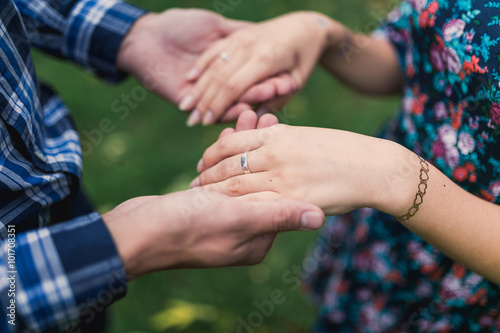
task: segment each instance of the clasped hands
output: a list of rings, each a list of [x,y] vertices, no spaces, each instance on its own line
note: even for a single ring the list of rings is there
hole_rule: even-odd
[[[255,202],[236,198],[210,191],[191,190],[162,196],[138,197],[123,203],[102,217],[114,239],[129,279],[154,271],[176,268],[196,268],[254,264],[262,260],[269,250],[277,233],[285,231],[319,229],[323,224],[324,214],[318,206],[300,200],[286,199]],[[149,89],[185,110],[189,110],[202,101],[201,95],[193,96],[200,89],[206,75],[215,71],[195,71],[211,48],[222,44],[223,38],[240,29],[253,27],[252,23],[232,21],[207,11],[192,9],[186,10],[172,9],[159,14],[146,14],[135,23],[123,41],[117,57],[118,68],[133,75]],[[280,70],[264,76],[254,77],[248,87],[230,90],[235,99],[225,96],[225,101],[210,113],[208,109],[200,108],[198,112],[192,111],[189,126],[202,121],[207,125],[216,121],[234,121],[245,110],[249,110],[252,104],[274,109],[278,103],[283,103],[299,86],[291,71],[285,74]],[[277,120],[268,114],[257,122],[243,116],[237,126],[238,130],[272,126]],[[296,65],[296,58],[288,64]],[[232,130],[226,130],[221,136],[228,134]]]
[[[325,214],[341,214],[359,207],[373,207],[389,213],[399,214],[411,194],[383,183],[388,170],[414,157],[401,147],[391,142],[342,131],[287,126],[279,124],[275,116],[267,113],[258,120],[254,111],[246,111],[256,104],[262,112],[279,109],[306,81],[324,50],[339,43],[339,28],[334,22],[317,13],[293,13],[259,24],[229,20],[208,11],[172,9],[160,14],[148,14],[137,21],[123,41],[117,60],[120,69],[134,75],[157,94],[191,112],[187,125],[239,120],[235,129],[225,129],[216,143],[206,151],[198,166],[201,175],[192,182],[193,190],[166,195],[130,199],[102,217],[112,234],[129,276],[134,277],[162,269],[214,267],[259,263],[269,250],[277,233],[284,231],[318,229],[323,223]],[[241,163],[241,155],[246,152],[251,173],[245,175]]]

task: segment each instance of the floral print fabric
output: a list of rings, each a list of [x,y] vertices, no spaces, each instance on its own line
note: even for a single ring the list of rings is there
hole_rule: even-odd
[[[384,34],[397,49],[405,79],[404,92],[400,111],[383,132],[383,137],[396,141],[428,160],[464,189],[486,200],[500,204],[500,1],[468,0],[406,0],[388,16],[387,23],[375,33]],[[319,261],[319,267],[310,277],[308,285],[320,305],[320,318],[315,332],[500,332],[500,288],[448,258],[397,222],[394,218],[370,209],[362,209],[349,214],[330,218],[323,230],[316,250],[328,254],[327,259]]]

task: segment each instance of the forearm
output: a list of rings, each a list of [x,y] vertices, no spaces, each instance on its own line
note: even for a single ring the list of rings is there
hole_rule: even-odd
[[[337,42],[329,46],[322,55],[320,61],[323,66],[336,77],[343,82],[354,89],[364,93],[379,94],[381,95],[399,93],[402,89],[403,83],[403,75],[399,63],[396,51],[389,41],[375,37],[353,32],[348,28],[336,22],[332,22],[337,36]]]
[[[500,207],[466,192],[433,166],[429,164],[427,190],[416,214],[407,221],[399,220],[403,225],[447,255],[468,268],[496,283],[500,283],[500,249],[498,245],[500,237]],[[421,166],[416,155],[408,151],[409,155],[405,158],[408,164],[399,166],[399,170],[411,170],[407,172],[400,172],[395,185],[402,191],[394,191],[397,199],[392,202],[387,201],[381,209],[399,218],[407,213],[409,208],[413,205],[420,181]]]
[[[16,5],[23,17],[30,44],[50,54],[70,60],[80,65],[102,77],[111,81],[118,81],[123,77],[116,67],[116,59],[119,48],[124,37],[134,22],[146,12],[122,1],[88,0],[50,1],[44,0],[40,1],[14,0]]]
[[[100,217],[96,212],[67,222],[25,233],[16,234],[16,227],[7,226],[8,239],[0,243],[0,280],[5,281],[0,288],[0,301],[2,305],[0,325],[0,332],[18,331],[71,331],[77,325],[81,318],[88,323],[95,317],[95,313],[102,310],[116,300],[124,296],[126,289],[126,282],[121,262],[112,240]]]

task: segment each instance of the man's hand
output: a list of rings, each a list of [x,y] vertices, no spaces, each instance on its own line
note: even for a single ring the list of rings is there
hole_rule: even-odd
[[[140,18],[133,26],[125,38],[119,52],[117,62],[118,68],[137,77],[147,88],[152,90],[162,97],[177,105],[183,110],[191,110],[195,102],[188,100],[181,101],[193,87],[193,83],[186,80],[186,74],[194,65],[199,56],[215,42],[225,37],[238,29],[251,25],[251,23],[231,20],[209,11],[193,9],[170,9],[160,14],[150,13]],[[288,74],[267,81],[251,88],[237,101],[230,106],[221,120],[226,121],[234,121],[241,112],[250,108],[250,104],[259,104],[292,92],[293,80]],[[202,119],[191,119],[191,124],[197,123]]]
[[[324,220],[324,213],[314,205],[294,200],[285,200],[258,202],[251,202],[225,196],[221,194],[200,190],[192,190],[161,196],[135,198],[126,202],[102,217],[111,232],[124,263],[126,272],[129,277],[136,277],[154,271],[176,268],[202,268],[257,264],[263,259],[271,247],[277,233],[294,230],[310,230],[320,228]]]

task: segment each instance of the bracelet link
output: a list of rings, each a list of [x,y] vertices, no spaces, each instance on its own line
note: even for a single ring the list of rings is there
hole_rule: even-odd
[[[416,194],[414,199],[413,206],[409,209],[408,213],[400,217],[399,216],[399,220],[405,222],[409,220],[418,212],[420,206],[423,202],[423,199],[427,191],[428,186],[427,182],[429,179],[429,174],[430,168],[428,163],[422,157],[418,156],[419,158],[421,168],[419,178],[420,178],[420,182],[418,186],[418,190]]]

